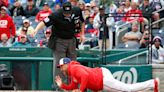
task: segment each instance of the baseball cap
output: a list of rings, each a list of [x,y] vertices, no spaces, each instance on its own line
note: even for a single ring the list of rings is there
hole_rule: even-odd
[[[85,5],[86,7],[90,7],[92,5],[90,3],[86,3]]]
[[[2,11],[2,9],[6,11],[8,9],[4,6],[2,6],[1,9]]]
[[[51,29],[49,28],[47,29],[46,29],[45,33],[51,33]]]
[[[155,36],[153,39],[154,42],[156,39],[159,39],[161,42],[162,38],[160,36]]]
[[[60,68],[62,65],[67,64],[71,62],[71,59],[66,57],[65,58],[61,58],[59,61],[59,65],[58,63],[57,68]]]
[[[50,5],[46,2],[43,4],[48,6]]]
[[[27,38],[27,36],[23,34],[20,34],[19,37],[22,38]]]
[[[99,8],[99,10],[104,10],[106,8],[102,5],[100,5]]]
[[[27,19],[23,20],[23,23],[29,23],[31,22]]]
[[[63,13],[67,14],[71,14],[72,12],[72,6],[70,2],[65,2],[62,7]]]

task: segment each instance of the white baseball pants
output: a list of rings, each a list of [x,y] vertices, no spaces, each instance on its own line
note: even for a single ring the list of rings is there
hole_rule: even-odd
[[[121,92],[119,91],[123,92],[121,91],[128,92],[133,92],[142,91],[146,89],[154,88],[154,81],[153,79],[143,82],[132,84],[127,84],[122,82],[115,79],[110,71],[111,70],[105,69],[107,68],[102,68],[103,78],[103,90],[108,91],[115,90],[115,92]]]

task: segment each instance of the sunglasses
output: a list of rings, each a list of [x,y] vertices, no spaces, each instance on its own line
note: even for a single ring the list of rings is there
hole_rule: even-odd
[[[46,34],[50,34],[50,32],[46,32]]]

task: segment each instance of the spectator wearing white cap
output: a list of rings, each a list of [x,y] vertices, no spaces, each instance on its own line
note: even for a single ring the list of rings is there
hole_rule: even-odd
[[[28,19],[24,19],[23,22],[23,23],[22,27],[19,28],[17,32],[17,35],[23,34],[26,35],[30,35],[32,38],[34,29],[30,24],[30,21]]]
[[[152,52],[152,63],[158,64],[163,63],[164,65],[164,49],[162,45],[162,41],[161,43],[162,38],[158,36],[155,36],[153,39]]]
[[[85,9],[89,9],[90,11],[91,7],[91,4],[90,3],[86,3],[85,5]]]

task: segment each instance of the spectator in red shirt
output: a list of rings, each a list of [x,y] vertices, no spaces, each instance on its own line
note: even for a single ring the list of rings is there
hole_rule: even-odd
[[[100,90],[108,91],[108,92],[114,89],[116,90],[114,92],[122,91],[131,92],[136,92],[150,88],[154,88],[154,92],[158,92],[159,80],[158,78],[149,80],[148,81],[132,84],[126,84],[115,79],[110,71],[110,70],[107,69],[102,67],[100,68],[92,68],[81,65],[80,64],[79,62],[73,61],[72,61],[68,58],[61,58],[57,67],[60,68],[61,72],[65,75],[69,75],[67,76],[71,79],[71,83],[67,85],[63,83],[61,78],[59,77],[61,76],[56,76],[56,78],[55,80],[58,86],[63,89],[68,90],[74,90],[71,92],[83,92],[86,90],[84,89],[89,89],[95,92],[102,91]],[[78,89],[78,84],[80,84],[79,87]]]
[[[8,0],[0,0],[0,6],[3,6],[8,7],[9,3],[8,4]]]
[[[13,38],[15,36],[15,32],[16,30],[14,22],[12,18],[7,14],[6,10],[7,8],[3,6],[2,8],[1,6],[0,17],[0,37],[2,33],[3,35],[3,33],[7,34],[8,38]]]
[[[137,9],[137,3],[136,2],[132,2],[131,5],[131,10],[127,11],[127,13],[126,13],[124,18],[122,20],[125,22],[131,22],[137,19],[139,22],[143,22],[143,16],[142,18],[143,14],[142,16],[142,11]]]
[[[131,10],[131,4],[130,6],[131,0],[125,0],[125,6],[124,11],[127,12],[130,10]]]
[[[136,2],[132,2],[131,5],[131,10],[130,10],[124,15],[126,16],[121,19],[125,22],[132,22],[136,21],[136,20],[142,24],[142,34],[144,30],[144,25],[147,24],[148,24],[148,20],[147,19],[143,17],[142,12],[141,10],[137,9],[138,5]]]
[[[35,21],[38,22],[45,20],[43,19],[49,16],[52,12],[47,2],[45,2],[42,10],[39,12],[38,13],[36,16],[36,17]]]

